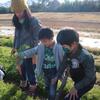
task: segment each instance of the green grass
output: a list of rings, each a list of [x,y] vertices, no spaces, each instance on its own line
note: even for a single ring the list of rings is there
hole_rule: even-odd
[[[32,97],[27,96],[25,93],[20,90],[17,86],[13,84],[5,83],[1,81],[0,84],[0,100],[33,100]]]
[[[0,43],[1,43],[0,50],[0,64],[3,65],[6,72],[6,75],[4,79],[4,82],[0,82],[0,100],[42,100],[39,98],[45,98],[47,97],[46,94],[44,87],[44,81],[42,80],[39,81],[39,97],[36,97],[36,99],[31,99],[33,98],[28,96],[23,92],[22,92],[18,86],[20,78],[19,80],[19,78],[18,74],[17,74],[15,66],[16,66],[15,62],[15,58],[10,54],[12,45],[12,38],[7,37],[3,37],[3,38],[0,38]],[[100,84],[98,87],[98,85],[96,86],[89,92],[82,97],[82,100],[99,100],[100,96]],[[100,71],[100,59],[99,54],[98,52],[100,51],[95,51],[95,54],[92,48],[90,52],[94,54],[95,62],[98,74]],[[63,94],[62,99],[66,93],[70,90],[73,85],[73,84],[72,80],[68,80],[68,83],[66,85],[62,94]],[[97,77],[98,79],[98,83],[100,83],[100,74],[96,75],[99,77]],[[60,85],[60,81],[58,84],[58,89]],[[2,42],[1,40],[2,39]]]
[[[11,48],[7,47],[0,47],[0,64],[4,66],[4,70],[6,71],[5,81],[11,81],[15,82],[15,83],[19,81],[19,77],[15,69],[16,69],[15,65],[16,67],[15,62],[15,58],[11,56],[10,51],[11,53]],[[16,78],[16,79],[15,80],[15,78]]]
[[[0,37],[0,46],[3,46],[12,47],[13,39],[13,37]]]
[[[83,100],[99,100],[100,98],[100,86],[94,86],[94,88],[83,96],[82,99]]]

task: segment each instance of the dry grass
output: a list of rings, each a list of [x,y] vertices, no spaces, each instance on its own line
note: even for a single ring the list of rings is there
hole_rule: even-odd
[[[94,48],[86,47],[85,45],[85,48],[89,50],[89,52],[93,53],[91,54],[97,55],[100,60],[100,48]]]
[[[97,80],[96,83],[97,84],[100,86],[100,73],[97,72],[96,75]]]
[[[52,28],[56,28],[56,29],[68,26],[69,27],[73,27],[77,29],[77,30],[84,31],[100,32],[100,13],[95,13],[91,12],[93,13],[32,13],[32,16],[34,16],[40,19],[42,24],[45,26],[48,26]],[[12,25],[11,23],[11,19],[13,15],[14,14],[6,14],[2,15],[1,13],[0,18],[0,26],[3,25]]]

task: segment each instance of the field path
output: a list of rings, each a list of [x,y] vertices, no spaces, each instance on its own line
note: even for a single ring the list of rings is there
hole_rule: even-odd
[[[31,14],[41,20],[41,24],[45,26],[52,27],[50,28],[58,29],[64,27],[73,27],[80,31],[100,32],[100,15],[99,11],[98,13],[83,13],[85,12],[81,13],[45,13],[41,12],[43,13],[33,13]],[[11,20],[13,16],[13,14],[1,14],[0,17],[0,26],[12,26],[12,22]]]

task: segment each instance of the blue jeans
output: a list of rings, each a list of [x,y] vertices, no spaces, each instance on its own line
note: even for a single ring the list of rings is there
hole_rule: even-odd
[[[78,98],[75,98],[75,100],[81,100],[81,97],[87,92],[92,89],[95,83],[96,79],[96,77],[91,83],[82,89],[78,90]],[[69,100],[70,96],[65,96],[64,100]],[[70,99],[73,100],[73,99],[74,98]]]
[[[43,69],[44,73],[45,85],[46,90],[48,94],[48,100],[55,100],[56,91],[57,85],[57,83],[53,84],[51,84],[51,80],[56,76],[57,72],[56,68],[52,68],[50,69]]]
[[[34,70],[36,66],[36,64],[32,64],[32,58],[27,58],[29,59],[24,59],[22,66],[21,64],[21,68],[22,74],[21,79],[24,81],[28,80],[29,81],[31,85],[35,85],[36,84],[36,80]]]

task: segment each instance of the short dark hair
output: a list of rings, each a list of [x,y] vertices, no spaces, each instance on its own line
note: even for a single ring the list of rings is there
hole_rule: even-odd
[[[53,31],[49,28],[42,28],[39,33],[39,40],[47,38],[48,39],[52,39],[54,36]]]
[[[64,44],[70,45],[74,42],[79,42],[79,35],[75,30],[71,29],[64,29],[60,31],[57,36],[57,42],[63,45]]]

